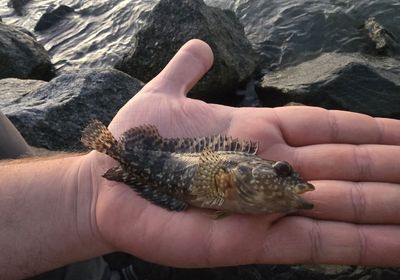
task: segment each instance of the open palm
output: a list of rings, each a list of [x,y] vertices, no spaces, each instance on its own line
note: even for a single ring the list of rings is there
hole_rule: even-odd
[[[400,209],[400,148],[394,145],[400,145],[400,122],[387,119],[374,119],[364,115],[306,107],[262,108],[235,108],[205,103],[201,101],[185,98],[187,93],[212,65],[212,52],[206,44],[197,40],[192,40],[183,47],[160,74],[150,82],[120,110],[108,127],[116,137],[130,128],[144,123],[157,125],[161,135],[166,137],[197,136],[224,134],[239,138],[259,141],[260,147],[258,155],[268,159],[289,161],[307,180],[313,180],[317,190],[304,195],[315,205],[315,209],[288,216],[280,214],[252,216],[248,215],[233,215],[221,220],[211,220],[206,211],[192,208],[184,212],[170,212],[154,205],[141,198],[126,185],[103,179],[99,176],[116,162],[93,151],[89,156],[94,164],[93,172],[96,226],[97,236],[113,250],[126,251],[147,260],[163,264],[184,267],[216,266],[255,263],[328,263],[384,265],[400,265],[400,216],[396,214]]]

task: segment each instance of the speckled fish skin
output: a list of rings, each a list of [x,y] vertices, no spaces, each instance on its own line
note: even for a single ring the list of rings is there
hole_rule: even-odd
[[[130,129],[124,133],[118,141],[112,135],[105,126],[98,121],[92,121],[84,130],[82,140],[85,146],[106,154],[117,160],[119,164],[106,172],[103,176],[108,179],[125,183],[133,188],[142,197],[157,205],[172,211],[181,211],[190,206],[212,209],[225,213],[248,213],[252,214],[273,213],[286,213],[304,209],[310,209],[314,206],[298,195],[315,189],[312,184],[308,183],[285,162],[266,160],[256,156],[258,144],[248,141],[244,141],[224,136],[217,136],[194,138],[162,138],[155,126],[145,125]]]

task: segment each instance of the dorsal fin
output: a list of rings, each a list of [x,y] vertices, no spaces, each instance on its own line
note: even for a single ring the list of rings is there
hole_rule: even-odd
[[[153,125],[142,125],[137,127],[130,129],[123,134],[120,139],[121,144],[126,150],[130,150],[134,149],[139,150],[156,150],[168,152],[200,153],[207,148],[212,151],[222,151],[241,152],[251,154],[256,154],[258,149],[258,143],[250,141],[234,139],[231,137],[219,135],[193,138],[162,138],[159,133],[157,127]]]
[[[152,125],[143,125],[136,127],[132,128],[123,133],[119,140],[121,144],[125,149],[129,148],[144,149],[152,150],[157,149],[157,151],[162,143],[163,139],[160,135],[156,126]]]
[[[192,139],[193,143],[192,145],[194,150],[192,151],[197,153],[202,152],[206,148],[214,151],[241,152],[251,154],[256,154],[258,150],[258,144],[259,143],[245,140],[240,140],[236,138],[234,139],[231,137],[219,135],[214,136],[210,136],[197,138]]]

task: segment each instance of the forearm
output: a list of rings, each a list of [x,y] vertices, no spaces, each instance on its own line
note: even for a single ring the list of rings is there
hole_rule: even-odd
[[[22,278],[40,273],[72,262],[89,258],[105,252],[104,245],[98,244],[93,227],[95,223],[92,211],[95,196],[91,187],[89,170],[81,170],[91,168],[81,163],[85,160],[84,156],[64,156],[58,158],[29,160],[21,161],[17,163],[12,161],[0,162],[0,279],[7,279]]]

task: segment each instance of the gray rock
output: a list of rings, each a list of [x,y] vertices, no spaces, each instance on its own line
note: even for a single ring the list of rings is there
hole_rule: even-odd
[[[114,69],[89,69],[74,73],[66,73],[41,86],[27,81],[32,90],[16,92],[8,86],[10,81],[6,81],[4,88],[8,88],[12,93],[1,91],[1,95],[10,96],[1,104],[0,109],[14,124],[30,145],[55,150],[74,151],[83,149],[80,140],[81,130],[90,119],[96,118],[108,124],[118,110],[142,87],[142,83],[126,74]],[[4,80],[0,80],[1,89]],[[21,84],[27,82],[23,80]]]
[[[327,53],[313,60],[302,63],[298,65],[266,74],[257,85],[256,90],[263,104],[267,106],[282,106],[290,102],[295,102],[332,109],[346,110],[368,114],[374,116],[400,118],[400,70],[399,61],[391,58],[370,58],[354,54]]]
[[[37,31],[42,31],[47,29],[58,24],[69,15],[74,12],[74,9],[65,5],[61,5],[54,9],[51,5],[48,9],[41,17],[35,26],[34,30]]]
[[[34,34],[28,30],[24,28],[19,26],[13,25],[12,27],[17,30],[23,33],[24,33],[29,36],[36,41],[36,38]]]
[[[8,6],[12,7],[16,11],[14,12],[18,13],[16,14],[21,16],[23,13],[23,9],[26,4],[32,0],[11,0],[8,2]]]
[[[168,62],[179,48],[187,41],[194,38],[202,39],[210,45],[214,52],[215,60],[213,68],[191,92],[189,96],[215,102],[218,97],[231,94],[239,85],[247,80],[256,69],[256,57],[250,44],[244,34],[243,27],[232,11],[206,6],[202,0],[185,0],[181,1],[169,0],[161,0],[149,13],[145,23],[136,36],[132,40],[131,47],[126,53],[121,61],[117,63],[116,68],[125,72],[146,82],[155,76]]]
[[[17,28],[0,22],[0,78],[9,78],[32,79],[49,80],[54,77],[54,69],[49,57],[44,47],[37,42],[33,37],[29,35],[29,31],[21,32],[21,28]]]

